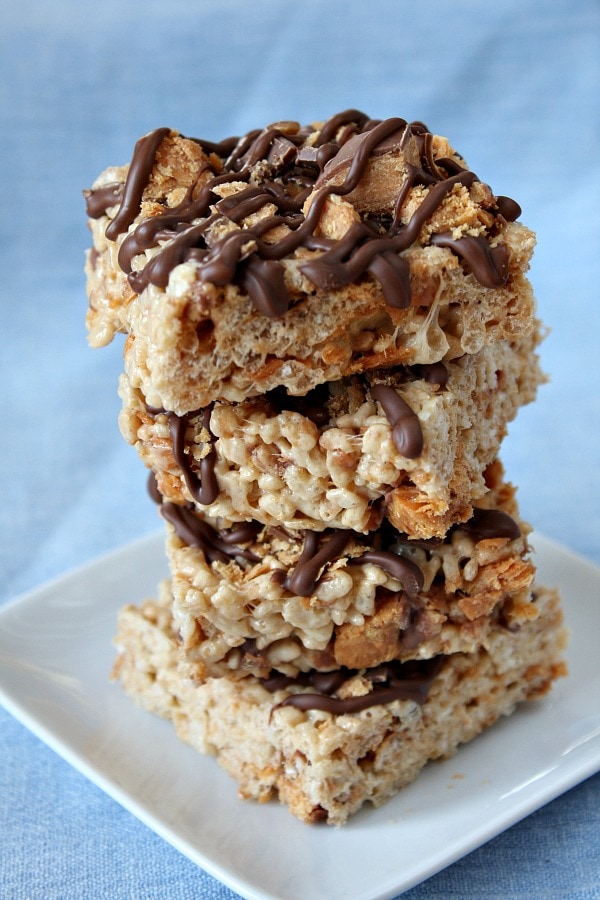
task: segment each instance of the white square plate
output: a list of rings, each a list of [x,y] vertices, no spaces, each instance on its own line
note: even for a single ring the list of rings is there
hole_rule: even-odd
[[[419,883],[600,769],[600,667],[597,644],[600,627],[600,569],[540,535],[533,536],[540,583],[560,587],[571,636],[568,657],[570,672],[543,701],[527,705],[460,750],[453,759],[427,767],[416,782],[379,809],[366,808],[341,829],[303,825],[277,803],[261,805],[238,800],[236,786],[211,758],[201,756],[177,740],[169,723],[139,710],[108,677],[115,653],[111,644],[119,607],[155,594],[157,582],[166,575],[162,531],[124,548],[44,586],[0,609],[0,699],[9,711],[63,757],[193,861],[244,897],[324,900],[343,896],[349,900],[384,900]]]

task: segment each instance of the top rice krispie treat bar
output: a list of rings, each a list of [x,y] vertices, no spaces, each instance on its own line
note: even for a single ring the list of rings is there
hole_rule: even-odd
[[[163,127],[138,140],[130,165],[104,171],[85,195],[94,244],[87,257],[89,341],[96,347],[108,343],[116,332],[126,332],[125,365],[132,387],[141,389],[149,405],[183,415],[219,400],[239,402],[282,386],[292,395],[304,395],[315,386],[375,368],[434,363],[477,352],[489,342],[524,337],[534,328],[534,299],[526,274],[535,242],[533,233],[517,221],[521,211],[515,201],[493,194],[442,136],[433,135],[422,123],[408,123],[397,117],[378,122],[353,109],[313,126],[283,121],[218,144],[188,138]]]

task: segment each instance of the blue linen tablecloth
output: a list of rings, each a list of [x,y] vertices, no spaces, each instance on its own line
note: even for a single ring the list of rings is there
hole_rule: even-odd
[[[600,22],[597,0],[428,2],[309,0],[297,5],[275,0],[124,0],[84,3],[79,0],[3,0],[0,10],[1,369],[3,390],[0,603],[159,526],[145,493],[145,470],[118,434],[116,381],[121,365],[119,344],[95,353],[86,346],[83,253],[88,241],[81,192],[106,165],[128,162],[136,138],[161,124],[214,140],[286,117],[311,122],[353,105],[378,118],[394,115],[423,120],[437,133],[447,134],[477,172],[499,192],[519,199],[524,221],[539,233],[532,275],[542,319],[553,329],[543,348],[543,363],[552,380],[512,426],[502,454],[509,476],[518,486],[523,515],[541,531],[600,564],[599,283],[600,134],[598,112]],[[0,896],[16,900],[78,898],[223,898],[236,896],[178,853],[67,764],[4,711],[0,709]],[[600,897],[600,776],[594,776],[404,896],[457,898]]]

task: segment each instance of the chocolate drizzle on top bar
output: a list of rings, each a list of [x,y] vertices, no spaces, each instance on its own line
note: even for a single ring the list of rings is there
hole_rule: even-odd
[[[108,225],[105,235],[112,241],[128,229],[117,258],[133,289],[139,293],[151,284],[165,289],[172,268],[185,261],[195,262],[200,280],[218,285],[237,284],[248,294],[260,314],[271,317],[283,316],[290,304],[281,260],[300,247],[319,253],[299,266],[303,274],[320,290],[334,290],[369,274],[379,281],[387,305],[406,309],[411,303],[410,268],[402,253],[416,241],[424,225],[456,186],[470,187],[478,178],[453,158],[433,158],[431,133],[421,122],[408,123],[402,119],[372,120],[358,110],[347,110],[331,118],[317,131],[290,123],[279,123],[218,144],[192,139],[212,156],[207,165],[218,159],[217,171],[193,197],[194,184],[180,205],[143,220],[132,230],[158,149],[170,130],[163,127],[145,136],[136,145],[117,215]],[[372,157],[406,147],[410,140],[416,147],[421,161],[417,165],[406,162],[406,177],[387,228],[365,218],[351,227],[340,241],[315,235],[328,196],[350,194],[361,180]],[[451,234],[436,234],[430,242],[454,251],[481,284],[492,289],[504,285],[508,278],[508,255],[505,245],[482,236],[454,238]],[[215,242],[206,236],[212,224],[225,218],[237,224],[269,204],[275,206],[275,215],[255,225],[232,230]],[[119,199],[116,190],[109,186],[86,193],[89,216],[98,217]],[[500,197],[489,211],[502,223],[517,218],[521,210],[511,198]],[[411,188],[425,187],[424,198],[406,223],[402,223],[402,210]],[[249,187],[221,200],[214,190],[226,182],[246,182]],[[139,272],[132,269],[133,257],[153,248],[158,250]],[[271,243],[262,237],[278,225],[286,226],[287,234]],[[311,205],[305,213],[303,204],[311,193]]]
[[[431,236],[431,243],[437,246],[450,248],[466,262],[477,279],[483,286],[490,288],[500,287],[506,283],[508,275],[508,252],[505,244],[499,244],[492,247],[484,236],[465,236],[458,238],[454,238],[449,234],[437,234]]]
[[[363,677],[372,684],[370,690],[363,695],[342,697],[335,696],[342,686],[359,673],[353,670],[341,669],[327,673],[313,671],[291,678],[281,675],[274,675],[262,681],[263,686],[271,692],[292,687],[314,687],[315,693],[292,693],[285,699],[274,706],[273,710],[288,706],[303,710],[317,709],[336,715],[352,714],[377,705],[383,705],[396,700],[417,702],[420,706],[425,702],[432,683],[441,670],[444,660],[443,655],[427,660],[400,662],[394,661],[362,672]]]
[[[139,213],[143,192],[146,186],[154,165],[156,153],[164,137],[171,132],[169,128],[160,128],[137,141],[125,186],[122,200],[117,214],[107,227],[105,234],[108,239],[114,240],[123,232],[127,230]]]
[[[118,183],[110,183],[110,184],[92,191],[84,191],[84,196],[86,204],[86,213],[91,218],[99,218],[106,213],[108,209],[120,203],[123,193],[124,184]]]

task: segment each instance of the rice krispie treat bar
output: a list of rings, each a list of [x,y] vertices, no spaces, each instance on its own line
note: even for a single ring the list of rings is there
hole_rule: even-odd
[[[567,673],[562,658],[565,640],[561,609],[555,592],[539,587],[531,598],[538,615],[513,629],[497,621],[484,646],[472,652],[443,655],[430,660],[357,671],[347,670],[326,678],[314,674],[298,680],[277,677],[261,680],[251,677],[240,680],[216,678],[197,685],[181,672],[176,629],[172,620],[170,591],[165,583],[160,602],[148,601],[140,607],[128,606],[121,611],[116,641],[119,651],[113,673],[130,696],[145,709],[171,720],[180,739],[204,754],[214,754],[222,767],[238,782],[240,797],[265,802],[275,795],[302,821],[341,825],[367,801],[377,807],[416,777],[429,760],[447,758],[502,716],[511,714],[519,703],[543,696],[556,678]]]
[[[490,342],[524,337],[534,329],[534,299],[526,274],[534,245],[534,234],[517,220],[521,210],[512,199],[495,195],[467,166],[445,138],[431,134],[424,125],[393,118],[378,122],[353,109],[314,126],[283,121],[218,144],[188,138],[163,127],[139,140],[130,165],[105,170],[85,196],[94,243],[87,260],[90,341],[95,347],[108,343],[118,331],[127,333],[125,364],[131,386],[141,390],[147,404],[184,416],[219,399],[238,402],[283,386],[290,395],[303,395],[321,384],[376,368],[435,363],[474,353]]]
[[[371,667],[394,660],[426,659],[438,654],[472,650],[485,643],[500,619],[508,627],[516,627],[537,614],[530,590],[534,575],[527,539],[529,526],[519,521],[512,487],[500,482],[486,497],[486,506],[477,508],[469,522],[454,526],[443,540],[413,541],[386,524],[366,537],[348,529],[300,533],[248,522],[225,530],[192,509],[167,503],[160,508],[169,525],[166,547],[172,578],[173,612],[188,673],[197,680],[215,676],[242,677],[249,673],[263,677],[273,670],[294,676],[303,671]]]
[[[538,328],[524,339],[498,342],[444,364],[376,370],[317,387],[302,398],[291,397],[281,388],[236,404],[218,401],[203,410],[183,416],[149,407],[140,389],[134,389],[124,374],[119,384],[123,407],[120,417],[121,432],[156,476],[159,491],[167,501],[179,504],[193,503],[202,513],[228,527],[239,521],[254,520],[270,526],[282,525],[289,531],[345,528],[364,533],[379,527],[384,514],[396,528],[417,538],[443,537],[450,525],[471,517],[474,503],[486,493],[485,470],[496,458],[508,424],[522,405],[532,401],[543,378],[535,350],[541,336]]]

